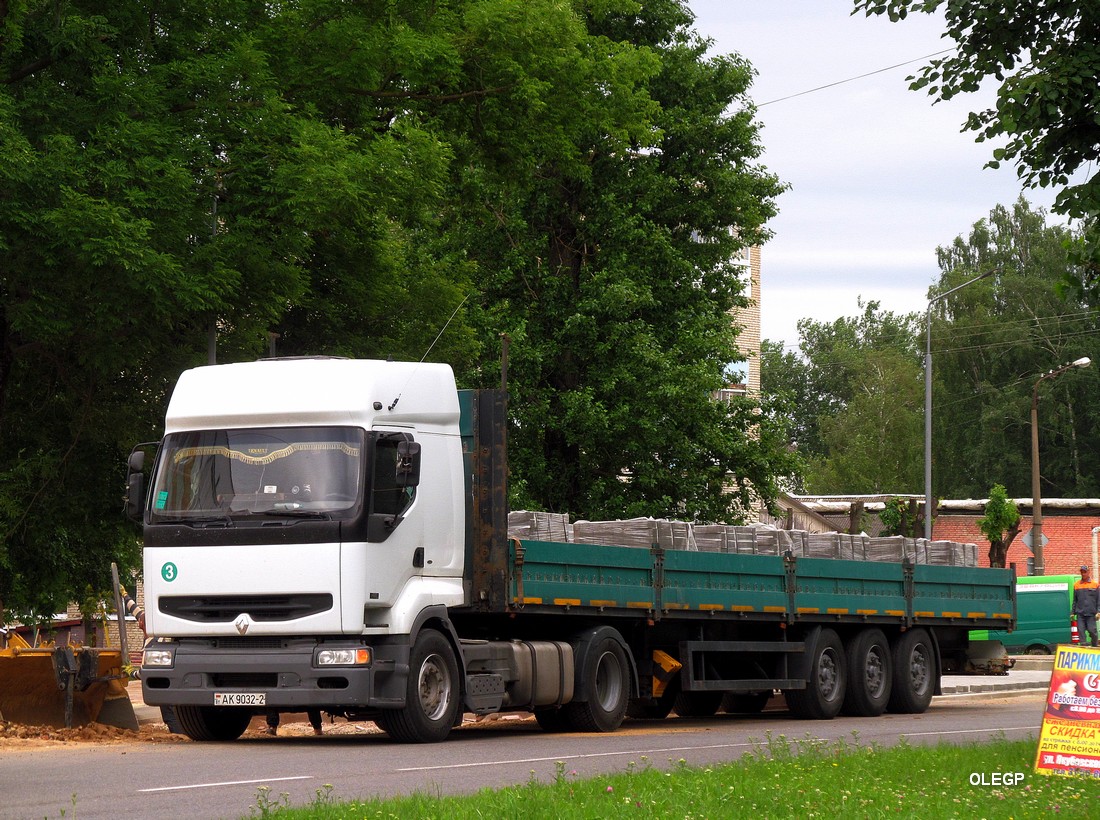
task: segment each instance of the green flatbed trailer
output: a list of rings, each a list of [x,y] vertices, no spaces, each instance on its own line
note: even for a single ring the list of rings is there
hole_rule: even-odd
[[[807,718],[830,718],[841,712],[874,716],[884,711],[923,712],[940,689],[940,675],[964,668],[971,629],[1012,629],[1016,616],[1013,570],[785,556],[702,552],[506,538],[505,396],[497,390],[466,395],[463,413],[471,482],[469,518],[475,523],[468,546],[468,576],[476,593],[469,607],[452,608],[450,615],[460,635],[488,640],[569,641],[582,659],[596,634],[620,640],[631,670],[631,715],[661,718],[675,708],[679,714],[706,715],[723,708],[756,712],[779,690],[794,713]],[[590,686],[578,664],[577,695],[587,697]],[[539,722],[556,727],[552,709],[544,709]]]

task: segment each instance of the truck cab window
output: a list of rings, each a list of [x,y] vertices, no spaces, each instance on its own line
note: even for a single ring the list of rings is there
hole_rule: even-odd
[[[158,463],[151,500],[153,520],[178,520],[218,518],[243,519],[259,514],[300,511],[323,513],[341,517],[357,507],[361,493],[360,482],[364,436],[359,428],[304,427],[197,431],[167,435]]]
[[[399,456],[398,449],[399,443],[412,440],[407,434],[383,434],[375,442],[371,488],[371,513],[398,519],[411,504],[415,496],[415,487],[409,486],[399,479],[398,472]]]

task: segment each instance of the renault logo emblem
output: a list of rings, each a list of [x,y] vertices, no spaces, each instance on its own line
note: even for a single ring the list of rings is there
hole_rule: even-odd
[[[244,635],[248,630],[250,622],[246,615],[241,615],[234,623],[235,627],[241,635]]]

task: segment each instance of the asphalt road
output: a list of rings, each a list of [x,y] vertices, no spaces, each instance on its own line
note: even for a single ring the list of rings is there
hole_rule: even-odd
[[[682,760],[693,766],[738,759],[768,737],[839,739],[890,746],[903,737],[910,743],[978,742],[1000,737],[1011,739],[1037,737],[1042,718],[1044,691],[939,697],[923,716],[885,715],[878,718],[841,718],[822,722],[792,720],[786,712],[769,712],[754,718],[725,715],[703,720],[630,721],[615,734],[545,734],[531,721],[500,720],[458,729],[444,744],[400,745],[376,733],[264,736],[252,732],[234,743],[127,743],[100,746],[81,744],[45,748],[4,750],[0,756],[0,818],[78,817],[84,820],[125,816],[148,818],[243,818],[256,806],[260,787],[269,787],[272,800],[287,792],[292,805],[306,805],[325,784],[332,784],[332,796],[338,800],[413,793],[463,793],[527,782],[532,776],[547,783],[554,778],[558,760],[579,777],[625,771],[630,763],[666,768]]]

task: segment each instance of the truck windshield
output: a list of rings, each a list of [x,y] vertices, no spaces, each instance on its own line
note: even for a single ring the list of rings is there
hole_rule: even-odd
[[[336,516],[355,507],[359,500],[365,434],[359,428],[302,427],[195,431],[171,434],[165,438],[154,482],[151,511],[153,520],[195,520],[228,519],[273,513]]]

